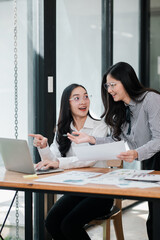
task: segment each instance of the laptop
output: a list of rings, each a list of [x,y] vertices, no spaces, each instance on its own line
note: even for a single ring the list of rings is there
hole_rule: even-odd
[[[33,174],[44,174],[58,172],[64,171],[64,170],[59,168],[55,169],[39,170],[35,170],[35,168],[32,159],[29,149],[28,144],[26,140],[13,139],[7,138],[0,138],[0,156],[2,159],[4,163],[5,168],[10,171],[14,171],[19,172]]]

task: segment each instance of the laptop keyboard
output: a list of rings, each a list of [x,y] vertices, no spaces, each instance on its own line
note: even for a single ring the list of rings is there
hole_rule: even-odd
[[[51,171],[51,169],[39,169],[35,171],[37,172],[35,173],[40,173],[45,172],[43,173]],[[53,170],[53,169],[52,168],[52,170]]]

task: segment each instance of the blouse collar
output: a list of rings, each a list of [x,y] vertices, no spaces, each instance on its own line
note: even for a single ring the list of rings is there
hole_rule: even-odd
[[[83,129],[85,128],[89,128],[90,129],[94,128],[94,121],[96,121],[89,116],[88,115],[84,124]],[[70,126],[72,130],[76,130],[76,131],[78,130],[74,127],[73,122],[73,120],[70,125]]]

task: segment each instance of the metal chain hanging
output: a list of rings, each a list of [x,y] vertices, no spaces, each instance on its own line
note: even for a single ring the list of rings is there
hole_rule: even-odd
[[[15,122],[15,137],[17,140],[18,136],[18,64],[17,47],[17,0],[14,0],[14,81],[15,103],[15,116],[14,114]]]
[[[15,112],[14,116],[15,122],[15,137],[17,140],[18,136],[18,63],[17,46],[17,0],[14,0],[14,84],[15,102]],[[18,190],[16,193],[16,239],[19,240],[19,201]]]

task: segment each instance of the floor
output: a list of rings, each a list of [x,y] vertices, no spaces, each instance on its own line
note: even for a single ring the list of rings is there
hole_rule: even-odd
[[[135,206],[124,211],[122,216],[123,220],[123,224],[124,234],[125,240],[147,240],[146,227],[145,225],[148,211],[147,202],[143,202]],[[15,239],[16,231],[15,227],[16,219],[15,214],[16,208],[15,203],[12,208],[11,212],[6,222],[6,225],[2,232],[2,236],[8,240],[13,240]],[[6,212],[14,194],[12,191],[8,191],[2,190],[4,191],[0,191],[0,228],[5,216]],[[24,212],[23,197],[23,193],[19,194],[19,240],[24,240]],[[103,230],[101,226],[99,226],[88,230],[88,234],[90,235],[91,239],[92,240],[102,240],[102,232]],[[116,239],[113,226],[111,226],[111,240],[116,240]],[[7,238],[7,236],[11,236],[11,238]]]
[[[146,231],[146,221],[148,213],[148,207],[147,202],[144,202],[124,211],[122,217],[123,226],[124,234],[124,239],[127,240],[146,240],[148,239]],[[94,228],[89,230],[88,232],[92,240],[102,240],[102,232],[103,230],[101,226],[97,226],[99,227],[94,227]],[[117,240],[115,234],[114,229],[112,224],[111,226],[111,240]]]

